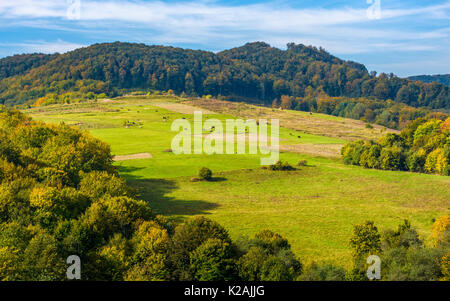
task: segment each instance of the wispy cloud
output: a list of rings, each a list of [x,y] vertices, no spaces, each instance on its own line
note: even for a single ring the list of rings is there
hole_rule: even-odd
[[[63,0],[15,0],[0,2],[0,27],[15,27],[20,26],[80,35],[92,40],[99,37],[103,40],[126,40],[146,43],[193,45],[198,48],[221,49],[239,45],[244,42],[259,40],[264,40],[278,47],[284,47],[287,42],[296,42],[324,47],[331,52],[338,55],[346,55],[351,58],[356,54],[387,52],[436,52],[450,47],[450,1],[433,1],[425,2],[419,7],[407,2],[402,6],[390,7],[388,1],[382,0],[382,20],[373,20],[368,18],[364,0],[357,8],[350,7],[350,4],[326,9],[321,7],[313,8],[302,8],[289,6],[289,1],[262,2],[255,4],[237,4],[231,5],[222,0],[180,1],[106,0],[81,0],[80,20],[68,20],[67,16],[68,2]],[[417,19],[421,22],[420,26],[411,26]],[[63,44],[62,48],[70,48]],[[436,26],[438,22],[443,25]]]
[[[86,45],[64,41],[60,39],[54,41],[26,41],[22,43],[0,43],[0,47],[14,47],[22,49],[23,52],[28,53],[49,53],[47,54],[56,53],[65,53],[69,51],[83,47],[87,46]]]
[[[348,7],[337,9],[296,9],[270,2],[261,4],[230,6],[216,3],[198,1],[174,3],[168,3],[157,1],[150,2],[125,0],[105,1],[80,0],[81,6],[80,19],[85,21],[104,20],[124,21],[128,22],[149,24],[159,26],[212,27],[236,27],[240,29],[255,29],[274,30],[294,28],[300,26],[335,25],[366,22],[371,22],[366,13],[366,9],[355,9]],[[55,18],[66,19],[69,4],[59,0],[16,0],[12,2],[6,2],[0,3],[0,14],[4,18]],[[431,18],[449,19],[450,1],[442,4],[425,6],[418,8],[394,9],[382,9],[382,19],[389,19],[415,15],[427,15]]]

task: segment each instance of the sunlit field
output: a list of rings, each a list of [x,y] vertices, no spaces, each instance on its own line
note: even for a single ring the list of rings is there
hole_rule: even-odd
[[[450,181],[448,177],[393,171],[368,170],[360,167],[343,165],[339,157],[339,149],[345,142],[359,138],[378,138],[386,133],[380,126],[370,130],[363,127],[364,123],[326,115],[276,110],[246,105],[239,109],[239,104],[222,102],[210,103],[206,108],[204,101],[183,101],[168,97],[138,98],[134,97],[80,104],[62,105],[34,108],[24,111],[36,119],[52,123],[62,122],[87,130],[110,145],[113,155],[149,154],[149,158],[117,161],[115,165],[132,186],[137,188],[141,199],[148,201],[153,210],[181,222],[192,216],[204,215],[222,224],[236,240],[241,234],[250,236],[263,229],[271,229],[289,240],[295,253],[303,261],[330,261],[349,268],[351,263],[350,250],[348,244],[353,225],[372,219],[380,229],[394,228],[405,219],[409,220],[427,242],[434,219],[447,212],[450,206]],[[307,165],[299,167],[296,171],[272,171],[260,168],[260,155],[176,155],[169,151],[172,139],[177,133],[170,130],[172,121],[183,117],[193,122],[193,112],[199,109],[204,111],[203,118],[224,120],[228,118],[266,118],[271,115],[280,119],[280,128],[281,159],[295,166],[299,160],[307,160]],[[191,182],[203,165],[213,171],[213,180],[209,182]],[[340,125],[343,130],[339,133],[335,130]]]

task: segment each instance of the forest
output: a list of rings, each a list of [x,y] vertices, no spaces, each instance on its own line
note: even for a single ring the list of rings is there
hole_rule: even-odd
[[[399,170],[415,172],[419,172],[434,173],[447,176],[450,175],[449,162],[450,164],[450,118],[446,118],[445,122],[437,119],[430,119],[418,118],[403,129],[400,134],[390,133],[377,142],[373,141],[364,141],[360,140],[349,143],[342,148],[343,161],[347,164],[359,165],[367,168],[371,168],[387,170]]]
[[[330,263],[307,262],[293,254],[288,240],[269,230],[261,230],[253,238],[243,237],[232,240],[226,229],[212,220],[199,216],[179,224],[163,216],[154,214],[147,202],[139,199],[133,189],[129,187],[113,165],[110,147],[88,133],[64,124],[50,125],[33,120],[20,112],[3,106],[0,111],[0,280],[66,280],[66,257],[78,253],[82,262],[83,280],[245,280],[249,281],[334,280],[351,281],[366,280],[366,259],[369,254],[380,255],[383,263],[383,280],[450,280],[450,215],[444,215],[435,220],[432,231],[432,246],[425,244],[411,224],[406,220],[395,229],[380,231],[371,220],[355,226],[348,246],[352,250],[353,267],[348,270]],[[444,127],[440,121],[419,122],[401,134],[406,139],[413,137],[419,141],[433,140],[423,139],[422,135],[436,135]]]
[[[440,83],[445,85],[450,86],[450,74],[445,74],[441,75],[421,75],[408,77],[408,79],[412,80],[413,81],[421,81],[426,83],[430,83],[435,82]]]
[[[241,47],[216,53],[170,47],[115,42],[94,45],[64,54],[46,55],[35,54],[10,57],[0,60],[0,102],[6,105],[64,103],[122,95],[134,91],[171,91],[176,94],[197,97],[209,95],[214,97],[266,105],[279,104],[287,108],[324,113],[366,120],[394,128],[402,128],[407,121],[450,109],[450,87],[436,82],[428,83],[399,78],[393,74],[383,74],[369,73],[364,65],[339,59],[320,48],[290,43],[285,51],[261,42],[249,43]],[[283,101],[283,96],[292,98],[290,102]]]

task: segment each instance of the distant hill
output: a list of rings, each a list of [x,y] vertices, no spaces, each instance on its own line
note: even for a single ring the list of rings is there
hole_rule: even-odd
[[[281,50],[262,42],[249,43],[241,47],[217,53],[195,50],[139,44],[115,42],[111,43],[97,44],[60,55],[45,56],[35,55],[4,58],[0,62],[6,71],[0,74],[0,103],[13,105],[33,102],[41,97],[54,98],[67,92],[67,101],[75,95],[90,93],[104,93],[109,96],[115,96],[132,90],[169,90],[194,96],[208,95],[225,97],[229,99],[268,104],[286,95],[299,99],[313,100],[322,95],[333,97],[364,98],[384,101],[390,99],[396,103],[400,103],[415,107],[427,107],[433,109],[450,108],[450,88],[441,84],[433,85],[403,79],[393,75],[369,73],[363,64],[342,60],[330,54],[323,49],[304,45],[288,44],[287,50]]]
[[[58,54],[51,55],[43,54],[36,54],[26,54],[10,56],[0,60],[0,79],[1,79],[17,75],[22,75],[26,73],[30,70],[45,64],[54,58],[58,57]]]
[[[426,83],[430,83],[435,82],[448,86],[450,86],[450,74],[445,74],[443,75],[424,75],[414,76],[408,77],[409,80],[414,81],[420,81]]]

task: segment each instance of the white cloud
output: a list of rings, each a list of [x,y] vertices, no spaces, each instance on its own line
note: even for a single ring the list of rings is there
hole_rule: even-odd
[[[0,43],[0,47],[12,47],[21,48],[23,52],[32,53],[49,53],[49,54],[58,52],[59,53],[64,53],[79,48],[87,46],[85,45],[68,42],[59,39],[53,42],[45,41],[28,41],[21,43]]]
[[[87,21],[102,20],[124,21],[135,23],[142,23],[160,27],[177,26],[202,28],[203,27],[223,27],[250,30],[254,29],[275,31],[283,29],[291,29],[300,26],[310,27],[315,26],[348,24],[373,22],[367,17],[366,9],[354,9],[349,7],[338,9],[296,9],[271,3],[249,5],[229,6],[198,1],[174,3],[166,3],[159,1],[144,2],[127,0],[115,1],[110,0],[104,1],[81,0],[81,20]],[[16,18],[20,17],[31,18],[58,18],[63,19],[67,18],[68,3],[60,0],[16,0],[12,2],[6,2],[0,3],[0,14],[5,18]],[[420,8],[394,9],[383,9],[382,13],[383,19],[389,19],[415,15],[427,15],[433,18],[449,18],[445,10],[450,9],[450,1],[440,5],[425,6]]]
[[[237,46],[249,41],[262,40],[281,48],[288,42],[293,42],[321,46],[336,55],[352,56],[362,54],[373,54],[378,58],[380,53],[395,52],[426,52],[430,55],[440,52],[436,60],[449,60],[448,51],[450,47],[450,1],[443,0],[442,4],[432,5],[424,3],[422,7],[406,7],[388,8],[388,1],[382,1],[382,20],[372,20],[367,17],[366,8],[359,9],[348,7],[329,9],[306,9],[289,7],[285,1],[250,5],[246,3],[230,6],[207,0],[174,2],[131,0],[81,0],[81,9],[80,20],[67,20],[68,1],[64,0],[0,0],[0,26],[5,27],[22,26],[78,34],[93,40],[112,41],[118,40],[139,42],[151,44],[184,44],[211,49],[222,49]],[[47,52],[54,50],[64,52],[80,45],[59,41],[55,42],[29,42],[29,47]]]

